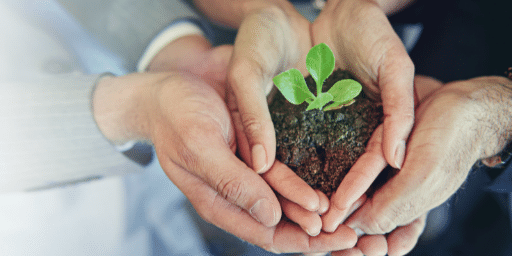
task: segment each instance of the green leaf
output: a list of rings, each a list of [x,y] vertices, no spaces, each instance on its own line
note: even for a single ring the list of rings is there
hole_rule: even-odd
[[[337,82],[330,88],[328,92],[333,96],[333,101],[337,102],[335,103],[340,103],[339,105],[348,103],[349,102],[361,93],[362,87],[360,83],[354,80],[350,79],[345,79]]]
[[[322,86],[324,81],[331,75],[333,71],[335,66],[335,62],[334,55],[330,48],[324,43],[321,43],[311,48],[307,55],[306,60],[306,66],[311,75],[315,81],[317,85],[317,96],[321,93]]]
[[[324,106],[328,103],[333,100],[333,96],[329,93],[321,93],[321,94],[317,96],[315,100],[309,104],[308,108],[305,110],[317,109],[321,110],[323,106]]]
[[[313,100],[315,97],[309,90],[303,77],[300,71],[296,69],[290,69],[290,70],[283,72],[275,77],[273,78],[273,82],[287,100],[293,104],[297,105],[302,103],[306,100],[309,99]]]

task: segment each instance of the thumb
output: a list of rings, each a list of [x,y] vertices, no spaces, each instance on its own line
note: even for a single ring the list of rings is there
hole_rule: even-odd
[[[280,8],[265,8],[253,13],[245,18],[238,31],[228,73],[228,81],[232,93],[228,97],[228,104],[232,113],[238,141],[239,151],[243,159],[258,173],[264,173],[271,167],[275,159],[276,146],[274,129],[271,119],[265,95],[270,92],[273,85],[272,77],[285,67],[290,66],[297,62],[302,53],[301,46],[305,40],[303,35],[308,23],[305,19],[298,19],[295,23],[300,24],[296,30],[292,25],[291,16],[301,16],[292,14],[288,15]]]
[[[196,137],[201,140],[185,141],[176,141],[173,143],[180,143],[176,151],[171,154],[178,154],[170,159],[177,159],[174,161],[167,161],[167,169],[165,159],[159,159],[162,166],[173,182],[173,175],[179,175],[172,172],[178,168],[173,168],[173,164],[175,164],[191,173],[202,180],[229,202],[245,210],[255,219],[264,225],[269,227],[274,226],[278,223],[281,217],[281,209],[277,198],[272,190],[262,177],[254,172],[236,157],[221,136],[213,134],[203,134]]]
[[[246,162],[255,172],[260,174],[268,171],[274,162],[276,151],[275,130],[270,115],[266,98],[267,88],[271,88],[272,84],[270,79],[266,79],[262,73],[259,65],[250,61],[233,59],[230,71],[229,70],[228,81],[230,85],[230,91],[228,95],[228,106],[232,115],[238,141],[239,151]]]
[[[383,148],[384,155],[388,163],[395,168],[400,169],[405,159],[406,142],[414,122],[414,92],[413,88],[414,70],[414,66],[404,49],[398,50],[394,53],[388,54],[385,62],[380,71],[379,78],[379,86],[381,89],[384,115]]]

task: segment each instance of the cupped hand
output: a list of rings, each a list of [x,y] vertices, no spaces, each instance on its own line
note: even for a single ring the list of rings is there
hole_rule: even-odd
[[[155,109],[163,109],[160,117],[154,119],[170,119],[151,129],[157,155],[162,166],[168,176],[188,198],[201,217],[244,240],[274,252],[303,252],[352,247],[357,239],[352,229],[343,227],[333,234],[322,234],[312,238],[297,225],[280,219],[281,213],[276,197],[260,175],[256,173],[234,155],[234,132],[229,116],[229,112],[222,100],[208,85],[195,78],[185,76],[177,81],[176,86],[181,87],[182,92],[176,92],[177,87],[170,91],[158,89],[159,106]],[[280,167],[276,166],[267,171],[266,175],[273,176],[272,180],[278,183],[295,186],[295,181],[280,176]],[[173,105],[166,108],[161,105],[169,106],[171,101]],[[284,186],[276,185],[277,190]]]
[[[294,203],[302,210],[316,212],[328,206],[320,207],[320,202],[328,203],[327,199],[321,201],[318,194],[287,167],[277,162],[262,176],[268,183],[235,156],[236,141],[231,121],[232,113],[226,108],[224,100],[226,92],[226,74],[232,48],[228,46],[212,48],[203,39],[195,36],[180,40],[173,45],[180,45],[178,52],[173,51],[173,47],[165,48],[154,60],[149,71],[179,70],[182,72],[171,76],[171,85],[164,82],[156,87],[159,100],[152,100],[158,104],[153,112],[162,116],[150,119],[159,121],[156,126],[161,128],[154,135],[155,147],[161,164],[169,177],[187,196],[201,216],[208,221],[245,240],[269,250],[283,252],[294,252],[328,250],[352,247],[356,240],[355,234],[351,229],[344,227],[334,234],[323,234],[312,238],[298,226],[287,221],[282,221],[275,226],[281,215],[281,210],[274,194],[269,194],[270,186],[282,195],[278,197]],[[188,56],[188,62],[175,62],[171,60],[180,54]],[[307,224],[312,230],[321,228],[321,222],[317,214],[318,226]],[[307,219],[299,218],[296,223],[306,223]],[[184,50],[193,45],[191,53]],[[265,202],[257,204],[262,197]]]
[[[325,43],[332,48],[339,68],[349,70],[362,82],[365,92],[371,97],[377,100],[381,100],[383,104],[384,116],[383,140],[382,145],[385,159],[391,166],[401,169],[405,154],[405,144],[414,122],[414,103],[413,90],[414,66],[405,49],[400,39],[391,26],[381,6],[375,0],[333,0],[327,2],[324,8],[312,26],[312,37],[314,44]],[[332,231],[332,227],[327,229]]]
[[[512,83],[504,77],[485,77],[449,83],[444,86],[438,81],[424,77],[415,78],[416,94],[420,103],[416,113],[417,121],[409,139],[409,145],[403,168],[368,200],[362,207],[349,217],[345,224],[366,234],[380,235],[390,233],[387,237],[389,255],[402,255],[411,250],[419,234],[415,232],[423,225],[425,213],[442,203],[455,193],[465,179],[471,167],[477,160],[492,157],[500,151],[510,139],[510,129],[512,122],[507,116],[511,113],[509,96],[512,95]],[[359,188],[350,189],[352,184],[361,184],[367,188],[375,178],[380,170],[362,169],[353,173],[350,179],[338,189],[347,188],[345,195],[339,198],[356,198],[360,193],[351,194]],[[409,239],[409,246],[399,247],[405,240],[401,234],[404,227],[416,226],[412,230],[412,234],[417,234],[416,239]],[[333,200],[331,208],[346,208],[347,202]],[[393,242],[398,246],[393,249]],[[498,125],[488,125],[494,122]]]
[[[338,224],[342,222],[362,205],[367,201],[366,192],[381,171],[385,168],[387,164],[382,153],[382,124],[376,130],[369,142],[365,153],[360,157],[356,163],[345,177],[335,193],[331,198],[331,204],[327,213],[322,216],[325,229],[327,225],[332,225],[336,231]],[[356,229],[360,236],[357,245],[353,248],[341,251],[333,252],[333,256],[345,255],[350,256],[363,255],[367,255],[371,256],[376,255],[403,255],[411,250],[414,246],[422,233],[425,226],[426,214],[410,223],[404,225],[395,229],[388,235],[380,234],[365,235],[360,229]]]
[[[228,72],[229,91],[228,96],[228,107],[232,111],[241,157],[258,173],[263,173],[270,169],[274,162],[276,150],[275,133],[268,108],[266,96],[273,87],[272,78],[281,72],[293,67],[298,68],[303,74],[307,73],[305,66],[305,57],[311,45],[311,41],[309,37],[309,27],[310,23],[291,7],[287,8],[288,12],[276,6],[272,6],[252,11],[244,18],[239,28]]]
[[[316,192],[287,167],[283,164],[275,160],[276,145],[273,125],[268,108],[267,95],[273,87],[272,78],[281,72],[293,67],[298,69],[306,76],[305,58],[311,46],[311,40],[309,36],[310,23],[292,8],[285,7],[269,6],[251,11],[242,21],[239,28],[228,70],[228,82],[229,86],[227,98],[228,106],[232,114],[237,139],[238,151],[243,160],[256,172],[261,174],[267,172],[271,167],[277,170],[273,174],[264,176],[267,183],[281,195],[280,200],[285,215],[300,226],[304,231],[313,236],[318,235],[321,229],[321,221],[319,213],[325,211],[329,204],[324,194]]]
[[[328,212],[323,217],[324,228],[335,230],[340,222],[341,224],[354,210],[354,208],[358,208],[362,203],[356,203],[362,198],[367,199],[365,194],[369,187],[380,173],[387,165],[382,150],[383,125],[380,125],[375,131],[367,145],[366,151],[358,160],[343,180],[331,199],[331,206]],[[387,237],[382,234],[370,235],[365,235],[359,238],[356,248],[335,253],[337,255],[379,255],[383,255],[387,252],[391,255],[402,255],[413,248],[422,232],[425,225],[425,216],[422,216],[410,223],[402,226],[392,231]],[[434,91],[440,88],[442,84],[440,82],[430,78],[421,76],[415,76],[415,101],[417,102],[427,97]],[[361,235],[364,231],[359,230]]]
[[[382,255],[397,256],[401,256],[410,252],[414,247],[423,231],[426,224],[426,219],[427,215],[426,214],[407,225],[399,227],[387,235],[364,235],[359,238],[356,247],[345,250],[330,253],[333,256],[361,256],[365,255],[370,256],[378,256]]]
[[[490,127],[489,122],[502,122],[504,116],[500,118],[499,114],[503,115],[503,107],[498,104],[499,100],[507,90],[502,84],[511,84],[506,78],[487,77],[449,83],[434,92],[428,97],[423,100],[417,110],[417,121],[410,137],[406,160],[402,169],[398,174],[383,186],[362,208],[349,218],[346,223],[354,228],[358,228],[369,234],[384,234],[417,218],[428,211],[444,202],[457,191],[466,178],[471,167],[477,160],[492,156],[499,152],[505,144],[506,129],[510,126],[503,124]]]

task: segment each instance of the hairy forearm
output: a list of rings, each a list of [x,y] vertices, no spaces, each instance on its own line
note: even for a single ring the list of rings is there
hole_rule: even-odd
[[[496,155],[503,150],[506,145],[512,141],[512,81],[506,78],[500,77],[485,77],[476,79],[476,82],[480,82],[484,85],[481,89],[474,92],[470,95],[470,99],[479,103],[482,110],[481,120],[478,120],[483,144],[482,153],[481,157],[484,158]]]

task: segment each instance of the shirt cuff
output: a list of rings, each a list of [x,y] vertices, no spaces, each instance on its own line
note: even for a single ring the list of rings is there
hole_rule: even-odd
[[[171,24],[158,34],[150,43],[146,48],[139,61],[137,65],[137,71],[142,72],[146,71],[152,59],[166,46],[175,40],[182,37],[192,35],[198,35],[205,36],[205,34],[198,24],[189,19],[184,19],[175,22]]]

